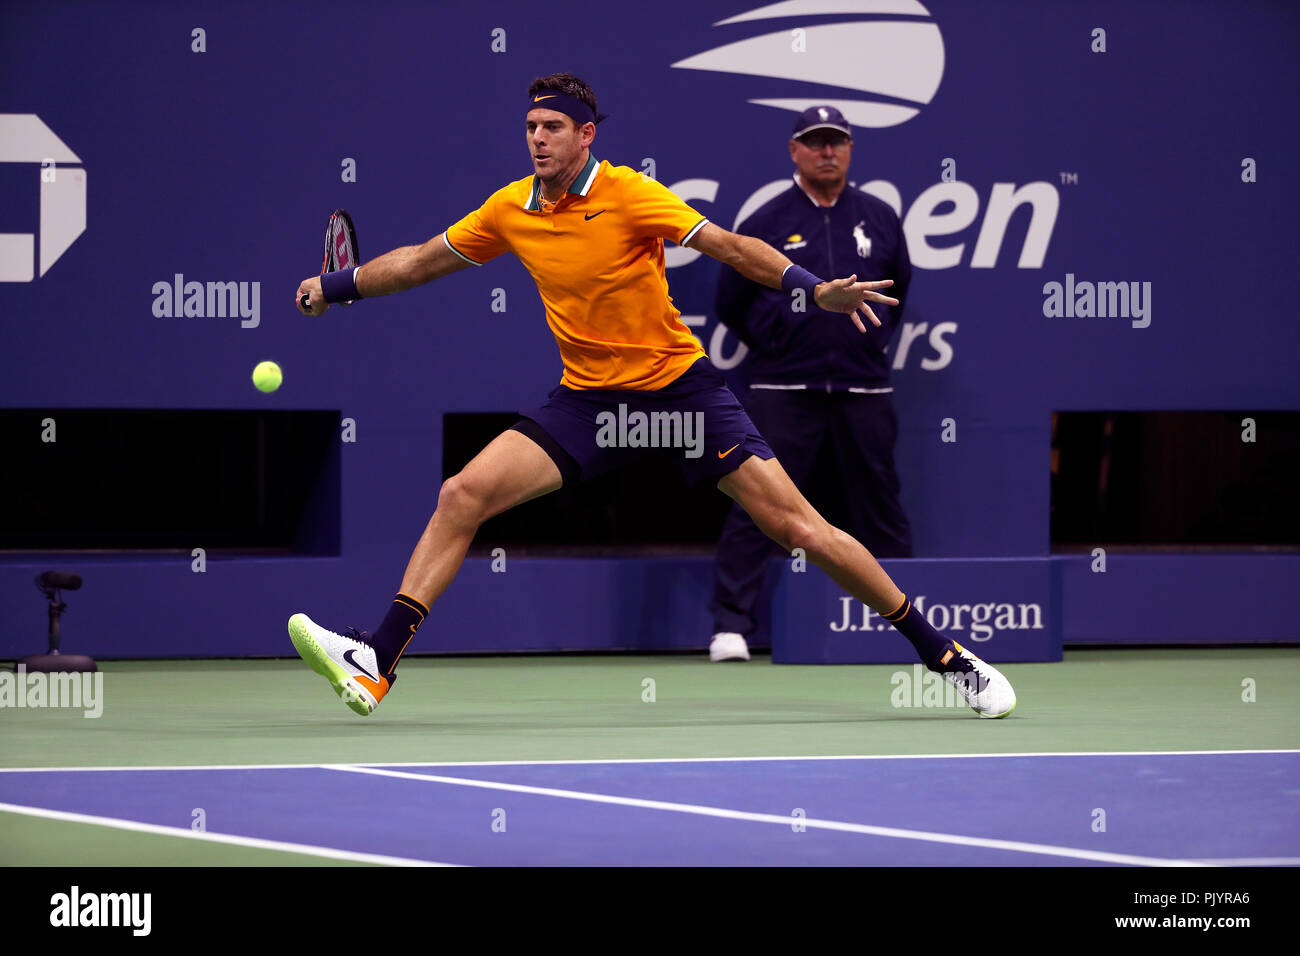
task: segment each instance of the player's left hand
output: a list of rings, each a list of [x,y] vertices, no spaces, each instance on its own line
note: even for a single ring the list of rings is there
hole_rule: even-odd
[[[815,303],[824,310],[849,314],[859,331],[865,333],[866,329],[859,315],[866,317],[874,326],[880,327],[881,323],[866,302],[870,301],[898,306],[899,300],[873,291],[891,286],[894,280],[890,279],[858,282],[854,275],[847,278],[827,281],[817,286],[814,295]]]

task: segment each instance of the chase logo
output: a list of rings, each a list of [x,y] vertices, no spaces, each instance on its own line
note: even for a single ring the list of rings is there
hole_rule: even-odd
[[[43,276],[86,228],[86,171],[78,165],[82,162],[36,114],[0,114],[0,162],[31,164],[33,183],[40,189],[39,240],[39,275]],[[0,282],[31,282],[36,276],[36,236],[31,233],[0,233]]]
[[[840,110],[851,125],[872,128],[895,126],[912,118],[933,99],[942,78],[945,60],[943,41],[936,23],[914,19],[931,15],[917,0],[786,0],[718,21],[716,27],[752,21],[784,19],[791,21],[778,30],[723,45],[672,64],[676,68],[749,75],[817,84],[838,89],[810,97],[751,99],[747,102],[799,113],[827,102]],[[808,25],[807,18],[833,16],[842,18],[845,14],[872,15]],[[908,16],[907,20],[882,19],[889,15]]]

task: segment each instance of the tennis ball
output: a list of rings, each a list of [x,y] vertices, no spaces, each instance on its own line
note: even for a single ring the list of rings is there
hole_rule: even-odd
[[[279,388],[283,379],[282,371],[276,363],[271,361],[262,361],[255,368],[252,375],[252,379],[256,387],[264,393],[271,393]]]

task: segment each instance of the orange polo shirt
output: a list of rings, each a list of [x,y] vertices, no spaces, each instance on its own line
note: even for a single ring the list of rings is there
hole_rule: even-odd
[[[666,281],[664,239],[684,244],[708,221],[664,186],[632,169],[589,158],[570,189],[554,207],[540,205],[540,184],[535,176],[516,181],[495,192],[482,206],[447,229],[443,238],[451,251],[478,266],[508,251],[516,255],[534,278],[563,361],[562,384],[575,389],[657,390],[669,384],[706,353],[673,306]]]

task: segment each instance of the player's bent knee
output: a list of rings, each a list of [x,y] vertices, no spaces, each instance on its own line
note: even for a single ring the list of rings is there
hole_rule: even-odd
[[[477,525],[486,519],[484,498],[474,487],[473,482],[466,479],[462,472],[452,476],[444,481],[440,489],[436,512],[446,519],[458,524]]]

